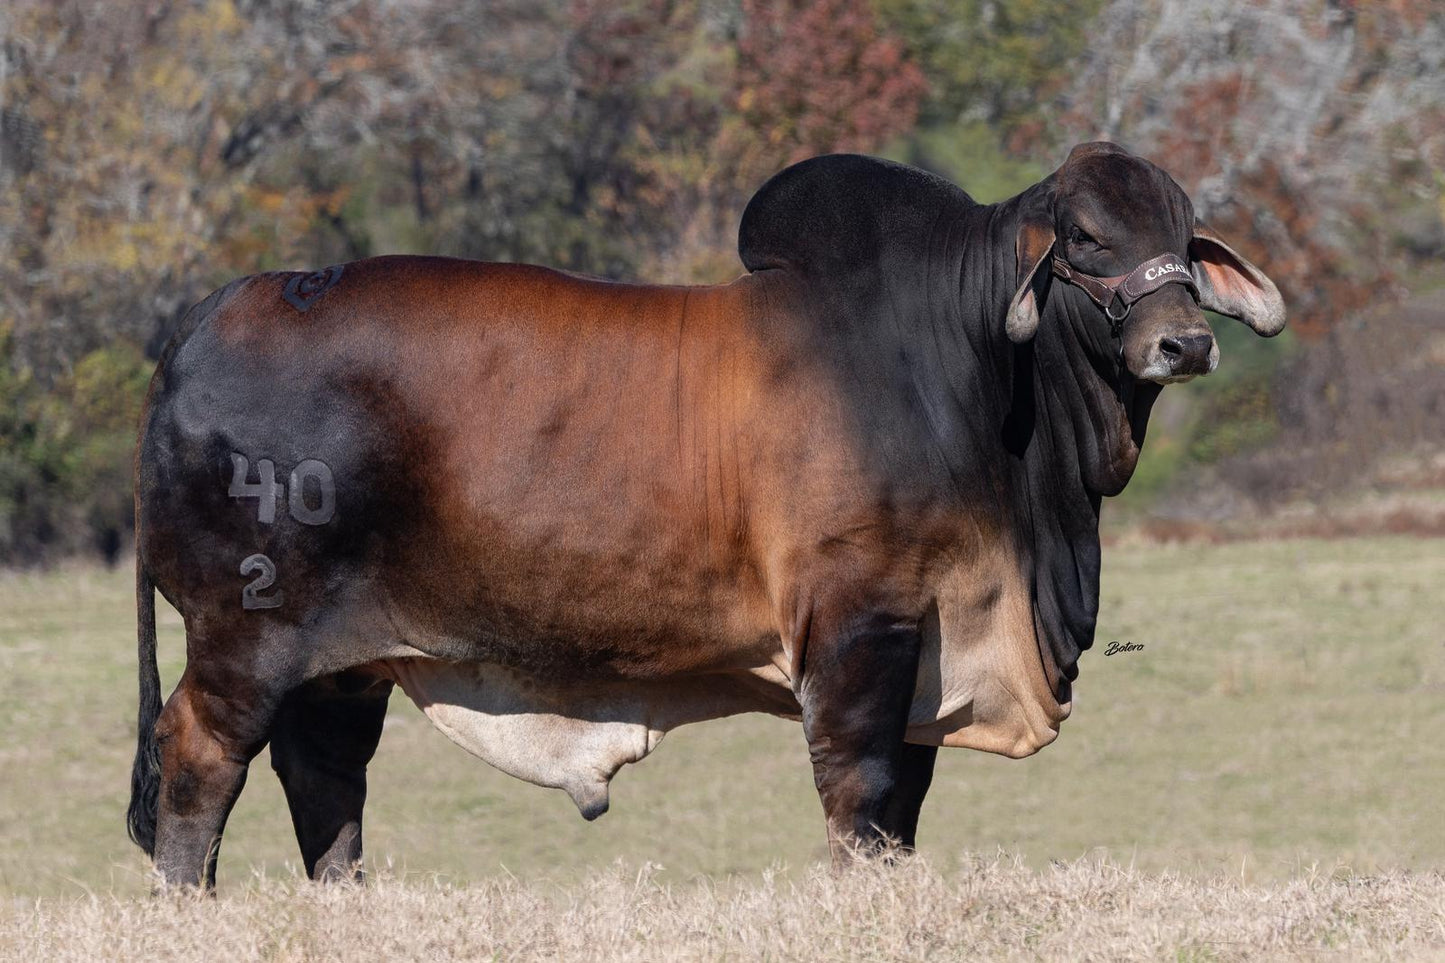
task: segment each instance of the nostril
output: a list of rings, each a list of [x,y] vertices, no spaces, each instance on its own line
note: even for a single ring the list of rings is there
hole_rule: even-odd
[[[1185,334],[1162,337],[1158,343],[1159,358],[1175,373],[1190,374],[1202,373],[1209,370],[1209,361],[1214,345],[1212,334]]]
[[[1206,359],[1212,350],[1214,345],[1212,336],[1207,334],[1189,336],[1179,339],[1183,349],[1184,353],[1195,359]]]

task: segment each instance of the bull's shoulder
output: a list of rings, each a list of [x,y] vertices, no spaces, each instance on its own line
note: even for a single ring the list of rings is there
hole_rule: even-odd
[[[924,254],[941,219],[963,214],[977,205],[963,190],[940,177],[914,167],[862,155],[838,154],[813,158],[791,166],[772,177],[747,204],[739,230],[738,251],[748,271],[787,267],[817,275],[844,275],[891,253]]]

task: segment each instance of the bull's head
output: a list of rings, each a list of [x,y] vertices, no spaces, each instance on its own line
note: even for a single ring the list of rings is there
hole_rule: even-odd
[[[1007,334],[1016,344],[1032,339],[1040,321],[1039,306],[1050,283],[1066,282],[1081,289],[1095,302],[1097,323],[1108,325],[1125,367],[1137,379],[1161,383],[1184,381],[1215,369],[1219,351],[1202,308],[1238,319],[1266,338],[1278,334],[1285,322],[1284,305],[1276,287],[1262,272],[1195,219],[1191,202],[1176,182],[1162,169],[1110,143],[1078,145],[1051,179],[1052,190],[1039,193],[1036,204],[1022,213],[1016,247],[1021,283],[1008,311]]]

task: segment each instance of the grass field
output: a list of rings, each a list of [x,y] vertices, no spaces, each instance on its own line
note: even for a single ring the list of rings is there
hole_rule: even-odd
[[[174,959],[211,961],[458,960],[665,961],[736,959],[780,961],[927,960],[1191,961],[1438,959],[1445,955],[1445,885],[1438,875],[1335,879],[1320,873],[1275,886],[1146,874],[1093,859],[1032,871],[1009,860],[970,860],[944,875],[917,861],[897,868],[872,866],[838,877],[819,871],[799,880],[766,874],[728,883],[666,885],[648,868],[599,870],[577,884],[557,888],[507,876],[468,886],[384,880],[363,890],[265,879],[216,899],[89,900],[0,908],[0,959],[127,963]]]
[[[1131,918],[1153,937],[1120,953],[1230,959],[1247,949],[1379,945],[1445,954],[1445,804],[1445,541],[1399,538],[1193,546],[1123,545],[1107,550],[1098,645],[1083,658],[1074,711],[1057,742],[1030,760],[1014,761],[961,750],[944,750],[919,832],[927,863],[891,877],[813,878],[825,852],[821,818],[799,726],[758,716],[725,720],[672,732],[654,756],[618,774],[608,815],[587,825],[566,797],[501,776],[447,741],[398,693],[372,774],[366,831],[369,864],[388,880],[369,893],[294,894],[295,845],[281,793],[263,754],[231,821],[220,861],[220,902],[179,908],[129,900],[147,891],[146,865],[122,828],[135,716],[134,607],[130,572],[84,568],[0,576],[0,941],[49,955],[143,956],[141,945],[105,953],[94,940],[157,914],[193,914],[222,929],[281,908],[301,927],[333,912],[358,916],[356,930],[332,933],[338,947],[375,927],[375,901],[469,919],[461,955],[567,956],[571,938],[633,942],[602,955],[656,959],[648,945],[710,958],[708,933],[785,959],[783,906],[822,915],[894,900],[901,914],[897,935],[929,918],[928,900],[939,899],[944,958],[988,918],[1018,930],[1022,956],[1068,954],[1060,940],[1073,919],[1105,939]],[[173,685],[184,653],[179,616],[161,610],[162,678]],[[289,959],[329,953],[281,934],[256,944],[254,958]],[[693,933],[658,909],[712,899],[716,906]],[[500,921],[529,907],[547,919],[526,921],[522,943],[498,943]],[[1209,927],[1211,908],[1244,915],[1238,947]],[[745,908],[766,903],[772,924],[746,937]],[[593,902],[630,885],[638,905],[623,912]],[[1109,640],[1143,643],[1143,650],[1103,655]],[[1006,919],[1011,901],[1038,908],[1030,918]],[[921,956],[927,945],[899,944],[896,956]],[[1271,904],[1301,925],[1269,922]],[[855,942],[856,956],[890,956]]]

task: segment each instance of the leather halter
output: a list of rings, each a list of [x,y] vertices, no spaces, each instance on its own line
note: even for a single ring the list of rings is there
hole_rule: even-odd
[[[1129,273],[1110,277],[1100,277],[1086,274],[1071,266],[1065,258],[1056,252],[1052,255],[1052,272],[1056,277],[1081,289],[1103,310],[1111,325],[1111,335],[1116,339],[1121,337],[1123,323],[1135,302],[1169,283],[1182,283],[1190,288],[1197,302],[1200,293],[1198,285],[1187,262],[1174,254],[1166,253],[1144,261]],[[1122,306],[1117,312],[1113,309],[1116,301]]]

